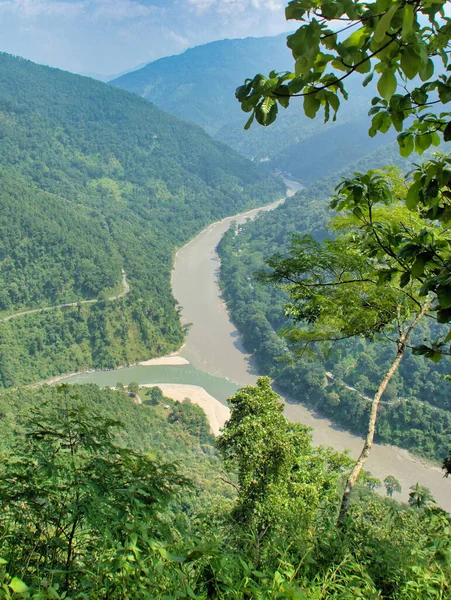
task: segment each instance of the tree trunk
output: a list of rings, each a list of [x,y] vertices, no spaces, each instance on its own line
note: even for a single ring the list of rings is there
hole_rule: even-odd
[[[373,444],[377,414],[379,402],[390,381],[397,370],[405,352],[407,342],[411,333],[424,316],[430,307],[430,303],[426,302],[415,318],[402,334],[397,343],[397,353],[389,369],[380,383],[372,402],[367,432],[366,438],[361,452],[347,480],[340,507],[338,518],[338,525],[342,525],[346,517],[350,501],[350,497],[355,484],[358,477],[363,468]]]

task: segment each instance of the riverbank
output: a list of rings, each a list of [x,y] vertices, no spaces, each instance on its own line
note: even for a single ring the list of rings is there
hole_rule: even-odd
[[[188,365],[190,364],[188,360],[178,355],[171,355],[167,356],[156,358],[151,359],[137,363],[137,366],[175,366]]]
[[[140,387],[146,388],[159,387],[165,396],[176,401],[183,402],[187,397],[195,404],[201,407],[206,414],[212,433],[216,436],[220,433],[220,429],[224,426],[225,422],[230,418],[230,409],[211,395],[203,388],[199,386],[183,384],[178,384],[158,383],[156,384],[145,384]]]

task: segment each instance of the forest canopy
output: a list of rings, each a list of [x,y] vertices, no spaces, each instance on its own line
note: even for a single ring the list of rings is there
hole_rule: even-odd
[[[99,302],[23,316],[0,324],[0,388],[89,368],[107,368],[175,350],[182,342],[183,334],[170,288],[170,272],[174,251],[208,223],[246,208],[266,203],[282,195],[284,187],[281,182],[226,147],[210,139],[200,128],[184,123],[138,97],[93,80],[35,64],[6,54],[0,54],[0,172],[1,186],[0,239],[0,319],[21,311],[93,299]],[[107,300],[122,291],[121,271],[125,271],[131,292],[114,302]]]

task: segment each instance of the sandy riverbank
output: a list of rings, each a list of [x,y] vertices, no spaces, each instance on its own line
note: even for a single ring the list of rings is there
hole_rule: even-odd
[[[190,364],[187,359],[177,355],[171,355],[163,357],[155,358],[144,361],[138,363],[138,366],[177,366],[188,365]]]
[[[174,400],[182,402],[185,398],[189,398],[193,402],[202,408],[206,414],[213,434],[218,435],[219,431],[230,417],[230,410],[224,405],[211,395],[203,388],[199,386],[187,384],[178,384],[159,383],[155,384],[147,384],[139,386],[141,387],[159,387],[165,396]]]

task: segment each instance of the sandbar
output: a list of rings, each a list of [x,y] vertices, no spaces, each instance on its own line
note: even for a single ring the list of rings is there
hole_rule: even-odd
[[[218,400],[212,396],[203,388],[199,386],[187,384],[159,383],[154,384],[144,384],[139,387],[158,387],[162,390],[163,394],[169,398],[182,402],[186,397],[203,409],[207,416],[211,430],[214,435],[219,435],[221,429],[230,417],[230,410]]]
[[[144,361],[138,363],[138,366],[175,366],[190,365],[189,361],[187,359],[180,356],[172,355],[169,356],[161,357],[151,359]]]

